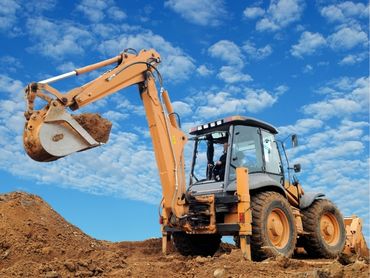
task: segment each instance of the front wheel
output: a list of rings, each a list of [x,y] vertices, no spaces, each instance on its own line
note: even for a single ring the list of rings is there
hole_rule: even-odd
[[[252,208],[252,233],[251,242],[252,256],[253,260],[262,260],[268,257],[280,255],[291,257],[294,251],[297,239],[297,234],[294,217],[288,201],[284,196],[276,192],[262,192],[252,196],[251,200]]]
[[[303,217],[303,225],[304,231],[309,233],[303,237],[303,241],[304,247],[308,254],[315,257],[334,258],[342,252],[345,244],[346,235],[343,217],[334,204],[328,200],[324,199],[318,199],[308,208],[302,211]]]

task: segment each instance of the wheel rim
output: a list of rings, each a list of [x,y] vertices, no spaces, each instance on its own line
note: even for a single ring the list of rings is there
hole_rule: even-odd
[[[339,225],[338,221],[334,215],[330,213],[326,213],[321,216],[320,223],[320,233],[322,237],[327,244],[331,246],[335,246],[338,242],[340,237],[340,232]]]
[[[276,248],[280,249],[284,248],[287,244],[289,240],[290,232],[289,223],[288,219],[286,215],[281,209],[276,208],[271,211],[271,212],[268,217],[267,227],[268,233],[269,238],[271,242]]]

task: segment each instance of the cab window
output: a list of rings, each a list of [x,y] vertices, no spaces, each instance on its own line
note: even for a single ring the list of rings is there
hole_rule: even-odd
[[[266,169],[266,173],[267,172],[275,174],[281,174],[281,165],[280,158],[276,142],[273,134],[269,133],[265,131],[262,131],[262,137],[263,143],[262,141],[264,156],[264,160]]]
[[[263,171],[263,164],[261,147],[260,136],[258,132],[258,128],[246,126],[235,126],[234,133],[234,140],[232,145],[232,149],[229,174],[230,180],[235,180],[235,171],[237,167],[247,167],[250,173],[255,172],[259,172]]]

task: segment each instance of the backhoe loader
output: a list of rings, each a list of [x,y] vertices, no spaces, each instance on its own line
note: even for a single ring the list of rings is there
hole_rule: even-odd
[[[160,219],[162,236],[162,248],[164,253],[168,253],[169,245],[173,243],[182,255],[213,255],[219,247],[221,237],[225,235],[233,236],[245,259],[261,260],[274,255],[291,256],[297,247],[302,246],[311,256],[331,258],[341,253],[369,255],[361,230],[361,220],[355,216],[344,219],[336,206],[321,193],[305,192],[295,176],[291,177],[290,170],[300,172],[300,165],[289,166],[284,144],[276,139],[277,128],[265,122],[246,116],[232,116],[203,124],[190,129],[190,138],[180,129],[179,116],[173,109],[168,93],[164,88],[162,78],[157,68],[161,61],[160,56],[154,49],[137,52],[127,50],[113,58],[35,83],[30,83],[25,89],[27,106],[23,140],[26,152],[32,159],[42,162],[52,161],[74,153],[102,145],[108,141],[111,123],[95,114],[70,115],[66,109],[74,111],[130,86],[137,85],[143,103],[151,136],[163,194],[161,205],[162,210]],[[63,93],[49,85],[53,82],[108,66],[112,67],[91,82]],[[191,140],[194,145],[188,185],[185,176],[184,146]],[[35,100],[45,100],[45,105],[40,109],[35,109]],[[293,145],[297,145],[297,135],[291,137]],[[222,163],[216,159],[223,151]]]

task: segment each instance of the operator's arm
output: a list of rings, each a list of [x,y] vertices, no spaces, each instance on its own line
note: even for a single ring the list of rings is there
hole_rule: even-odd
[[[227,154],[225,153],[224,152],[216,163],[217,165],[221,165],[225,166],[226,162],[226,160]]]

